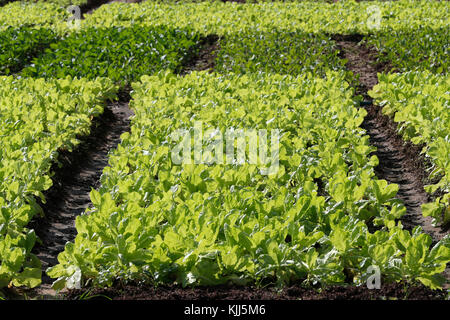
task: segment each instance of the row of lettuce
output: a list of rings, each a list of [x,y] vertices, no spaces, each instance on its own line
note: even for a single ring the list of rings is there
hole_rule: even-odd
[[[365,36],[365,42],[376,47],[380,53],[379,58],[380,62],[390,61],[397,71],[407,71],[415,69],[448,72],[449,68],[448,56],[449,40],[446,35],[450,32],[450,6],[449,2],[405,0],[400,1],[372,2],[341,1],[330,4],[306,1],[301,2],[250,4],[222,3],[218,2],[180,5],[155,3],[150,1],[139,4],[127,4],[115,3],[101,7],[86,19],[81,28],[117,26],[130,26],[137,23],[141,25],[156,25],[165,23],[178,27],[190,27],[202,34],[216,34],[224,38],[232,38],[241,49],[243,44],[254,49],[261,49],[253,44],[261,43],[254,34],[256,29],[258,34],[267,33],[272,37],[279,37],[281,32],[299,32],[303,34],[360,34]],[[278,45],[283,45],[282,40],[273,41]],[[246,41],[247,34],[253,39]],[[286,62],[296,63],[287,59]]]
[[[376,103],[383,106],[383,112],[392,117],[394,121],[398,123],[398,132],[403,135],[404,139],[422,147],[422,151],[431,162],[429,184],[425,189],[429,193],[435,195],[434,201],[423,205],[421,210],[425,216],[431,216],[436,224],[448,224],[450,220],[450,102],[450,75],[436,75],[429,72],[407,72],[409,73],[397,74],[379,75],[379,83],[368,93],[374,98]]]
[[[117,83],[129,83],[146,74],[151,74],[161,68],[173,70],[178,73],[191,57],[198,53],[203,36],[191,28],[178,29],[165,26],[155,26],[145,27],[134,25],[130,27],[91,28],[62,37],[58,36],[51,29],[17,28],[8,28],[0,33],[0,39],[3,45],[0,49],[0,74],[6,75],[15,74],[27,77],[62,78],[68,75],[93,79],[97,77],[108,77]],[[219,47],[215,53],[216,71],[223,73],[264,73],[298,75],[309,72],[321,77],[329,70],[345,70],[345,61],[339,57],[339,50],[331,35],[306,33],[299,31],[290,32],[278,30],[264,32],[254,30],[243,34],[231,34],[219,39]],[[380,62],[386,62],[387,57],[396,56],[390,60],[394,71],[428,70],[435,73],[447,74],[449,65],[447,57],[448,47],[436,40],[437,45],[445,49],[440,53],[425,49],[419,54],[404,53],[408,56],[404,59],[393,43],[398,42],[391,38],[389,47],[379,48],[381,52],[388,50],[388,54],[380,56]],[[447,32],[435,31],[441,38],[428,34],[430,44],[436,39],[445,40]]]
[[[117,89],[109,79],[99,79],[95,81],[65,79],[44,81],[43,79],[17,79],[11,77],[0,77],[0,136],[2,148],[0,152],[0,211],[0,288],[9,285],[34,287],[41,282],[41,270],[40,261],[31,252],[36,240],[35,232],[26,227],[32,218],[43,212],[38,203],[38,198],[45,202],[43,192],[52,186],[51,167],[57,160],[59,150],[72,150],[78,143],[77,136],[89,134],[92,118],[103,112],[103,101],[114,97]]]
[[[142,77],[140,82],[134,83],[131,106],[135,114],[132,120],[131,132],[123,135],[122,142],[110,157],[109,166],[104,169],[99,190],[91,192],[92,208],[76,219],[77,237],[58,257],[59,264],[49,269],[48,274],[55,279],[54,288],[78,288],[88,281],[100,286],[111,285],[116,279],[151,282],[156,284],[167,283],[216,285],[226,283],[246,284],[271,282],[281,285],[294,281],[301,281],[306,284],[341,284],[347,281],[362,285],[372,273],[371,265],[378,267],[385,281],[419,281],[433,288],[441,287],[443,279],[440,275],[450,260],[450,238],[446,238],[430,249],[432,239],[418,227],[411,233],[402,229],[401,222],[396,222],[407,210],[395,197],[399,187],[375,178],[374,169],[378,162],[361,125],[367,112],[353,102],[354,89],[345,81],[345,72],[329,72],[322,78],[306,75],[295,77],[279,75],[225,75],[195,72],[184,77],[166,73]],[[241,129],[267,130],[267,135],[243,136],[246,154],[239,159],[239,150],[227,151],[230,145],[238,148],[239,134],[228,136],[230,130],[235,133]],[[259,152],[266,145],[267,156],[258,152],[257,161],[251,161],[251,141],[258,142]],[[280,130],[277,143],[273,138],[276,130]]]
[[[13,5],[17,5],[21,3],[26,4],[37,4],[35,3],[42,4],[49,3],[56,6],[65,7],[72,6],[70,5],[79,6],[85,5],[90,1],[88,0],[0,0],[0,6],[3,6],[9,3],[16,3]]]

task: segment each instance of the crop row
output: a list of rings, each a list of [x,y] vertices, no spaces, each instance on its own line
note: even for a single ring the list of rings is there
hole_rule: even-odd
[[[364,1],[358,3],[354,1],[341,1],[328,5],[318,2],[305,1],[297,3],[293,2],[281,3],[242,4],[217,2],[209,3],[165,4],[148,1],[138,4],[113,3],[99,8],[83,22],[83,26],[127,26],[137,23],[144,25],[151,25],[163,23],[169,23],[174,26],[181,27],[189,26],[201,32],[223,35],[251,30],[269,31],[273,29],[334,34],[350,34],[354,33],[365,34],[381,31],[412,29],[419,27],[438,27],[448,25],[450,5],[446,2],[415,0],[401,0],[375,3]],[[377,10],[370,9],[375,5]]]
[[[64,79],[47,81],[40,79],[15,79],[11,77],[0,77],[0,136],[2,148],[0,152],[0,211],[0,288],[11,283],[16,286],[34,287],[41,282],[41,272],[40,261],[30,252],[36,240],[35,231],[27,229],[27,225],[37,214],[42,214],[42,210],[38,204],[38,198],[45,202],[43,192],[52,186],[50,168],[57,161],[58,151],[70,150],[79,143],[76,137],[88,134],[91,126],[91,118],[103,112],[102,100],[114,97],[116,89],[108,79],[100,79],[93,81]]]
[[[65,39],[51,45],[43,54],[32,61],[32,65],[23,70],[22,76],[53,78],[71,76],[92,79],[99,76],[108,77],[116,82],[129,83],[144,75],[150,75],[159,70],[168,69],[178,73],[186,60],[196,53],[199,45],[200,35],[187,29],[171,29],[167,27],[134,27],[124,28],[92,29],[72,34]],[[253,73],[274,73],[295,75],[308,72],[323,76],[326,71],[343,69],[344,62],[338,56],[334,42],[327,36],[296,32],[292,33],[274,31],[262,33],[256,32],[244,36],[228,37],[221,40],[216,59],[216,72]]]
[[[327,5],[323,3],[309,1],[281,3],[242,4],[217,2],[191,3],[160,3],[151,1],[135,4],[117,2],[102,6],[81,22],[81,28],[141,25],[152,25],[167,24],[180,28],[192,27],[199,32],[222,35],[250,30],[269,31],[273,29],[282,29],[290,31],[349,34],[353,33],[368,34],[380,31],[403,30],[427,27],[436,28],[448,26],[450,5],[444,1],[408,0],[382,2],[369,2],[341,1]],[[29,3],[14,2],[0,8],[0,29],[10,26],[34,26],[47,27],[51,24],[60,31],[71,31],[66,22],[70,15],[62,5],[46,2]]]
[[[188,29],[172,29],[166,26],[150,27],[140,27],[135,25],[131,27],[96,28],[88,29],[60,38],[54,33],[47,29],[22,28],[18,29],[9,28],[0,33],[0,37],[5,45],[1,47],[0,64],[0,71],[6,74],[17,73],[25,66],[20,75],[26,77],[63,78],[67,76],[90,79],[98,77],[108,77],[117,83],[128,84],[143,75],[148,75],[164,69],[168,69],[178,73],[186,61],[198,52],[201,35]],[[244,35],[231,36],[220,39],[216,62],[216,71],[223,73],[272,73],[298,75],[307,72],[323,76],[328,70],[343,70],[344,61],[338,57],[336,46],[329,36],[308,33],[271,30],[271,32],[255,32]]]
[[[448,90],[450,86],[450,76],[434,75],[429,72],[410,72],[402,74],[379,75],[379,83],[369,93],[377,103],[383,106],[383,112],[393,117],[394,121],[398,123],[398,129],[405,139],[415,144],[423,147],[423,151],[431,161],[433,166],[430,170],[430,180],[436,182],[424,188],[430,193],[434,193],[439,190],[441,196],[436,198],[435,201],[423,205],[422,209],[425,216],[432,216],[437,223],[448,223],[450,219],[450,123],[450,95]]]
[[[32,59],[52,43],[57,41],[58,37],[49,29],[35,29],[27,27],[15,28],[11,27],[0,32],[0,43],[2,44],[0,48],[0,75],[8,75],[19,72],[24,67],[31,62]]]
[[[342,70],[344,65],[344,61],[338,57],[338,52],[335,43],[327,36],[319,34],[305,33],[297,31],[291,32],[284,30],[274,30],[263,32],[253,30],[246,33],[231,34],[223,38],[219,43],[220,48],[217,53],[216,66],[215,71],[223,73],[232,72],[237,74],[254,73],[264,73],[298,75],[305,73],[312,73],[318,76],[323,76],[327,71],[334,70]]]
[[[448,73],[450,70],[450,63],[448,58],[450,46],[450,24],[448,21],[445,26],[425,27],[421,27],[413,29],[393,30],[386,32],[382,32],[367,36],[365,40],[367,44],[375,47],[378,52],[378,61],[385,63],[390,63],[394,71],[401,72],[406,72],[416,70],[428,70],[437,73]]]
[[[430,250],[431,238],[418,227],[411,234],[394,221],[405,213],[405,208],[395,196],[399,188],[373,176],[377,158],[369,156],[373,149],[360,126],[367,111],[355,107],[352,88],[347,84],[343,73],[328,72],[325,79],[303,76],[295,77],[276,75],[220,75],[195,72],[183,77],[167,73],[142,77],[140,83],[134,83],[131,106],[134,111],[131,132],[123,135],[122,142],[110,157],[109,166],[104,169],[99,190],[90,192],[93,207],[76,219],[77,236],[58,257],[59,264],[46,271],[55,280],[54,289],[79,287],[89,280],[98,285],[110,285],[117,279],[188,285],[232,283],[240,284],[273,282],[280,285],[298,280],[308,284],[351,283],[360,284],[370,275],[369,266],[376,265],[386,280],[418,280],[432,287],[439,287],[442,282],[439,275],[450,260],[449,238],[445,238]],[[254,136],[260,147],[270,140],[269,157],[259,154],[257,162],[252,162],[250,155],[239,158],[239,141],[223,142],[229,129],[234,134],[240,130],[267,130],[267,136]],[[223,161],[217,156],[230,145],[237,146],[238,152],[228,153]],[[245,149],[251,155],[250,138],[244,138]],[[185,162],[177,163],[181,143]],[[273,136],[278,128],[280,132],[278,144],[274,143]],[[264,171],[268,167],[273,168],[274,161],[279,164],[276,170]],[[196,146],[203,150],[197,155]],[[369,232],[369,226],[378,230]]]
[[[10,2],[14,2],[21,3],[19,2],[32,4],[37,3],[49,3],[60,6],[65,6],[67,7],[71,5],[81,5],[85,4],[89,1],[87,0],[0,0],[0,5],[2,5],[6,4]]]
[[[173,29],[164,26],[154,27],[140,27],[135,25],[127,28],[116,27],[104,29],[96,28],[83,30],[60,39],[52,31],[45,29],[22,28],[18,29],[9,28],[0,33],[0,37],[5,45],[1,47],[0,64],[0,71],[5,74],[17,72],[25,65],[31,65],[23,70],[22,76],[53,78],[63,78],[67,75],[92,79],[96,77],[108,77],[117,82],[128,83],[137,79],[143,75],[164,69],[168,69],[178,72],[188,57],[195,55],[201,35],[189,29]],[[274,30],[266,32],[253,30],[243,34],[231,34],[221,38],[216,60],[216,71],[224,73],[272,73],[298,75],[307,72],[323,76],[326,71],[343,69],[344,61],[338,57],[335,44],[328,35]],[[433,47],[416,54],[409,53],[409,47],[390,36],[377,37],[378,45],[383,61],[390,61],[397,69],[408,70],[419,68],[442,72],[447,71],[448,65],[445,58],[448,50],[444,29],[418,35],[416,39]],[[38,55],[43,49],[49,46],[42,55]],[[407,38],[412,44],[416,43],[411,38]]]
[[[166,26],[150,27],[133,26],[128,28],[115,27],[106,29],[100,28],[87,29],[77,33],[73,33],[58,42],[54,43],[41,55],[33,60],[32,65],[22,70],[22,75],[28,77],[63,78],[67,76],[91,79],[98,77],[107,77],[117,83],[126,84],[139,78],[140,76],[164,69],[168,69],[175,72],[179,71],[186,59],[194,53],[201,37],[188,29],[174,29]]]

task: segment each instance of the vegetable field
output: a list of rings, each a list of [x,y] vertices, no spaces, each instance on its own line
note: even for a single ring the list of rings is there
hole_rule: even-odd
[[[450,93],[449,60],[450,4],[446,1],[404,0],[395,1],[313,0],[281,2],[163,1],[0,1],[0,295],[3,300],[27,297],[77,299],[92,295],[130,299],[192,299],[240,298],[267,299],[448,299],[450,284]]]

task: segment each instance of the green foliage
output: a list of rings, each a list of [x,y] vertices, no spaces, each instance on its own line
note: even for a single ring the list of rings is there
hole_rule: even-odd
[[[357,109],[352,99],[353,91],[344,80],[345,73],[328,72],[324,79],[307,76],[293,77],[282,75],[221,75],[194,72],[184,77],[163,73],[153,76],[143,76],[140,83],[134,83],[131,106],[135,113],[131,132],[122,135],[122,142],[110,157],[109,166],[104,169],[99,190],[91,192],[92,208],[76,219],[77,237],[58,257],[60,264],[47,270],[50,276],[57,279],[54,284],[55,289],[80,287],[89,279],[99,286],[111,285],[114,280],[142,280],[157,283],[177,283],[184,286],[201,284],[212,285],[231,282],[241,284],[271,281],[281,285],[295,280],[310,284],[344,283],[347,271],[357,285],[367,278],[366,269],[373,264],[378,265],[385,277],[391,280],[421,281],[434,288],[441,286],[439,275],[450,260],[448,241],[440,243],[430,251],[431,238],[417,229],[412,235],[394,222],[405,213],[405,208],[395,197],[398,187],[373,176],[377,158],[369,156],[373,149],[360,126],[366,113],[364,109]],[[245,163],[173,164],[171,150],[180,142],[171,134],[177,129],[184,129],[195,135],[195,121],[202,121],[206,138],[212,132],[223,135],[227,128],[264,129],[282,129],[279,145],[279,170],[265,176],[261,171],[264,165],[251,164],[246,157]],[[381,230],[370,234],[367,225],[372,220]],[[211,145],[212,140],[203,138],[203,149]]]
[[[269,32],[274,29],[292,32],[299,31],[307,33],[352,34],[356,33],[365,34],[394,30],[414,29],[420,27],[431,27],[435,28],[448,25],[450,5],[448,1],[406,0],[399,1],[377,2],[381,17],[379,29],[374,28],[369,22],[373,13],[370,9],[375,3],[370,1],[340,1],[328,5],[320,2],[305,1],[297,2],[273,2],[254,4],[244,4],[216,2],[169,4],[146,1],[140,4],[112,3],[99,8],[82,23],[82,28],[95,26],[100,27],[123,26],[129,26],[134,24],[149,25],[167,24],[179,28],[190,27],[199,32],[206,34],[212,34],[223,35],[245,33],[252,30],[258,30],[262,32]]]
[[[299,75],[306,72],[310,72],[316,75],[321,76],[325,75],[325,71],[343,69],[343,62],[337,55],[337,51],[333,41],[327,36],[296,32],[292,32],[273,30],[269,32],[260,32],[255,30],[244,34],[235,34],[225,37],[220,43],[220,49],[218,53],[215,70],[219,72],[252,73],[258,73],[262,72],[295,75]]]
[[[358,33],[365,34],[430,27],[435,28],[448,26],[448,21],[450,6],[447,1],[409,0],[375,2],[381,17],[379,29],[374,29],[368,22],[373,14],[370,9],[375,3],[370,1],[340,1],[326,5],[321,1],[275,2],[240,4],[231,2],[209,1],[200,3],[174,2],[161,3],[156,1],[145,1],[139,4],[115,2],[100,7],[81,21],[81,29],[98,28],[106,28],[122,26],[129,27],[136,24],[142,26],[169,25],[175,28],[191,28],[205,35],[210,34],[224,35],[255,30],[266,32],[276,29],[309,33],[348,34]],[[36,3],[22,2],[17,1],[0,8],[0,29],[10,26],[52,27],[59,34],[70,33],[78,29],[71,29],[66,22],[71,14],[66,11],[67,7],[58,4],[40,1]]]
[[[57,159],[59,150],[71,150],[78,142],[77,137],[89,133],[92,118],[103,112],[102,101],[114,97],[116,90],[109,79],[99,79],[93,82],[66,79],[47,81],[40,79],[15,79],[11,77],[0,77],[0,139],[2,147],[0,153],[0,288],[8,285],[34,287],[40,283],[41,275],[41,263],[31,252],[36,239],[35,231],[27,229],[27,225],[36,214],[42,214],[42,210],[37,203],[38,197],[45,201],[42,193],[52,186],[50,167]]]
[[[379,53],[378,58],[379,62],[387,62],[391,64],[394,71],[399,71],[403,72],[417,70],[428,70],[437,73],[448,73],[450,67],[450,63],[448,58],[449,54],[450,40],[449,41],[450,27],[448,23],[445,27],[421,27],[412,29],[396,30],[390,30],[387,32],[371,35],[366,39],[368,44],[374,46]]]
[[[73,77],[92,79],[99,77],[107,77],[118,83],[126,84],[145,74],[151,74],[162,69],[179,70],[182,64],[199,40],[199,36],[189,30],[173,29],[164,26],[143,28],[136,26],[128,28],[90,29],[77,33],[73,33],[63,40],[50,46],[41,57],[33,60],[33,64],[21,72],[25,76],[51,78],[61,78],[69,75]]]
[[[3,31],[0,31],[0,43],[2,44],[0,47],[0,74],[7,75],[15,73],[19,71],[37,55],[52,43],[56,41],[57,37],[51,30],[43,29],[34,29],[22,27],[17,29],[9,28]]]
[[[66,8],[52,3],[40,1],[36,3],[32,3],[20,1],[14,1],[0,8],[0,30],[6,29],[10,27],[18,28],[22,27],[45,28],[49,29],[57,25],[62,26],[58,29],[67,29],[67,19],[70,15],[66,10]]]
[[[448,89],[450,85],[450,75],[435,75],[429,72],[424,72],[409,72],[402,74],[379,75],[379,83],[369,93],[377,103],[383,106],[383,112],[393,117],[398,124],[398,129],[405,139],[415,144],[424,146],[423,151],[431,161],[433,165],[430,169],[430,181],[438,180],[438,182],[425,187],[428,192],[433,193],[439,190],[441,194],[435,201],[423,205],[422,209],[425,216],[432,216],[436,223],[446,223],[450,221],[450,157],[450,97]]]

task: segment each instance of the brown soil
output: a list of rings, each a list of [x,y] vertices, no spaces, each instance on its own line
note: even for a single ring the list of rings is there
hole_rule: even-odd
[[[117,146],[120,141],[120,135],[130,129],[129,118],[132,114],[125,96],[118,102],[110,102],[102,115],[93,121],[90,135],[82,138],[78,148],[72,152],[61,152],[58,158],[62,166],[53,165],[52,170],[56,174],[52,177],[53,187],[45,193],[46,203],[41,205],[45,214],[43,218],[35,219],[29,226],[35,230],[41,242],[36,244],[33,251],[42,262],[43,272],[49,267],[57,264],[57,255],[64,250],[65,242],[73,241],[76,235],[75,218],[86,210],[90,203],[89,194],[92,188],[98,188],[100,177],[104,167],[108,164],[108,152]],[[52,281],[47,275],[43,274],[43,287],[36,289],[36,294],[44,294],[43,290],[48,290]]]
[[[365,287],[345,286],[330,286],[322,289],[318,288],[306,288],[299,285],[292,285],[279,290],[273,287],[264,288],[228,286],[223,286],[188,288],[182,288],[178,286],[163,286],[157,287],[132,284],[123,286],[115,286],[111,288],[99,289],[94,289],[88,292],[85,290],[73,290],[67,293],[65,299],[77,300],[82,298],[124,300],[202,300],[206,301],[211,300],[369,300],[392,299],[427,300],[440,300],[445,299],[446,292],[442,290],[440,291],[433,291],[423,286],[406,287],[400,283],[382,285],[380,289],[374,289],[370,290]]]
[[[199,52],[196,54],[189,54],[188,57],[189,57],[187,61],[185,61],[184,65],[179,75],[185,75],[193,71],[201,71],[208,70],[212,72],[215,66],[215,61],[217,53],[219,49],[219,37],[216,35],[210,35],[201,39],[199,45],[193,50]]]
[[[360,85],[357,89],[356,93],[362,95],[367,100],[371,100],[367,95],[367,91],[369,90],[378,83],[377,73],[387,72],[392,68],[389,64],[377,62],[377,52],[375,48],[362,45],[363,35],[354,34],[352,35],[332,35],[332,39],[336,42],[340,51],[339,55],[342,59],[346,59],[347,61],[346,67],[358,78]]]

